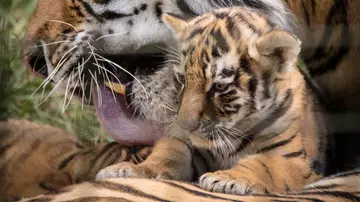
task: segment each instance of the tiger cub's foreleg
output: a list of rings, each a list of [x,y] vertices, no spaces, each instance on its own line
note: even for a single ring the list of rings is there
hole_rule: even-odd
[[[102,170],[97,174],[96,179],[102,179],[118,177],[129,177],[150,178],[163,179],[186,180],[191,180],[193,175],[192,166],[192,152],[190,147],[186,143],[176,139],[170,138],[164,138],[157,143],[152,152],[149,156],[144,162],[137,165],[125,162],[113,165],[106,168]]]
[[[201,176],[200,181],[200,186],[204,189],[209,191],[233,194],[254,194],[277,193],[298,190],[310,182],[320,178],[302,158],[290,160],[282,156],[273,156],[265,154],[257,154],[238,161],[230,170],[217,171],[212,173],[207,173]]]

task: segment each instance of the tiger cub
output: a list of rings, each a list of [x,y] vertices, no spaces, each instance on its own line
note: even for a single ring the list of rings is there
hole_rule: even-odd
[[[179,48],[183,54],[181,63],[174,71],[183,83],[179,107],[175,121],[168,129],[169,137],[159,141],[148,158],[138,165],[123,163],[111,166],[103,170],[97,175],[97,179],[116,177],[139,177],[182,180],[192,180],[194,176],[201,175],[199,182],[200,187],[209,191],[236,194],[259,194],[299,190],[307,184],[320,178],[323,170],[326,135],[322,125],[323,118],[310,89],[308,89],[303,76],[297,68],[297,60],[299,55],[301,42],[293,35],[277,27],[256,11],[238,7],[217,10],[186,22],[172,14],[164,14],[163,19],[179,42]]]
[[[49,192],[57,190],[63,187],[77,183],[94,179],[97,172],[107,166],[123,161],[128,161],[132,163],[138,163],[144,160],[151,151],[150,147],[142,147],[134,148],[126,147],[116,143],[110,143],[100,144],[94,147],[85,146],[73,135],[61,129],[46,125],[42,125],[23,120],[10,120],[5,122],[0,122],[0,202],[14,201],[23,197],[32,197]]]

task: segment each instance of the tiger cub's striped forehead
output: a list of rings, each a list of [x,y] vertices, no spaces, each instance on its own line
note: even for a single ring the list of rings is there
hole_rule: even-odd
[[[251,42],[263,34],[269,32],[274,27],[264,18],[260,14],[256,14],[252,11],[250,12],[245,9],[221,9],[213,13],[201,16],[189,22],[188,30],[183,33],[181,47],[186,60],[184,64],[184,70],[188,73],[202,77],[208,82],[206,89],[210,91],[211,83],[217,83],[228,84],[234,81],[236,76],[236,72],[240,71],[248,72],[249,65],[247,58],[248,47]]]

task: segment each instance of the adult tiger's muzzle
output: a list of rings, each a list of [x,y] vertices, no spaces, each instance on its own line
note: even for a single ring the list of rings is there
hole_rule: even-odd
[[[112,139],[123,144],[130,145],[150,145],[155,143],[159,138],[163,136],[161,132],[162,125],[149,121],[137,116],[133,108],[128,105],[132,102],[131,97],[132,91],[131,87],[133,80],[125,71],[114,71],[113,67],[108,66],[104,63],[104,68],[108,71],[112,71],[111,75],[109,74],[109,78],[98,77],[95,85],[95,81],[92,87],[86,89],[91,89],[92,101],[97,113],[100,122],[105,131],[109,134]],[[162,57],[150,55],[138,55],[114,56],[104,55],[103,57],[112,61],[132,73],[137,72],[142,72],[149,73],[149,70],[155,71],[163,61]],[[32,43],[32,45],[23,46],[23,57],[26,66],[31,73],[48,79],[50,74],[48,70],[49,65],[43,50]],[[85,68],[90,70],[94,68],[93,61],[86,63]],[[92,76],[83,77],[88,80],[88,84]],[[70,68],[71,63],[67,63],[66,68]],[[60,81],[51,81],[56,84]],[[75,95],[81,96],[81,93]],[[76,65],[75,61],[72,65]],[[110,80],[110,82],[105,81]]]

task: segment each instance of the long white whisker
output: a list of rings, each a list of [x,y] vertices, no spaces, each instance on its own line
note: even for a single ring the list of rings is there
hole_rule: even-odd
[[[136,80],[143,89],[146,95],[146,99],[148,100],[148,96],[149,96],[147,91],[146,89],[138,79],[132,74],[128,71],[122,67],[115,63],[110,60],[109,60],[104,57],[102,57],[102,56],[95,53],[94,53],[96,56],[101,58],[100,61],[108,62],[110,64],[115,66],[116,67],[117,67],[123,71],[128,74]]]
[[[85,88],[83,80],[81,75],[82,75],[83,70],[84,66],[83,63],[84,65],[84,58],[82,58],[82,64],[78,64],[77,70],[78,70],[79,79],[82,92],[81,101],[81,111],[83,110],[83,106],[85,97]]]
[[[76,89],[77,88],[73,87],[72,93],[66,106],[65,107],[65,111],[62,113],[64,113],[70,104],[72,99],[74,95],[74,93]],[[79,82],[79,81],[78,79],[74,86],[77,86]]]
[[[92,77],[94,81],[96,86],[97,86],[98,100],[98,105],[101,106],[102,104],[102,97],[100,92],[100,88],[99,86],[96,78],[90,70],[88,70],[88,71]]]
[[[79,32],[79,30],[73,25],[69,23],[63,21],[55,20],[48,20],[46,21],[61,23],[67,25],[71,27],[77,32]]]
[[[66,55],[70,53],[75,49],[78,47],[76,46],[74,46],[74,47],[70,49],[65,53],[63,55],[59,61],[57,66],[56,67],[44,81],[45,83],[46,84],[50,82],[52,78],[53,78],[60,68],[67,60],[70,56],[70,55],[66,57]]]
[[[91,56],[93,56],[96,63],[99,68],[99,66],[100,66],[98,62],[98,60],[96,56],[94,51],[95,47],[94,47],[89,43],[87,43],[89,48],[90,48],[91,52],[90,53]],[[99,74],[101,74],[100,69],[98,68]]]
[[[99,65],[98,67],[100,68],[104,68],[102,69],[104,70],[113,76],[114,76],[114,77],[118,83],[121,83],[119,79],[117,78],[115,74],[108,70],[106,68]],[[93,63],[93,65],[97,66],[97,64]]]
[[[54,86],[52,90],[51,90],[46,98],[39,103],[37,107],[41,106],[53,93],[57,88],[59,85],[60,87],[61,82],[63,81],[65,77],[62,77],[58,83]]]
[[[65,41],[58,41],[50,43],[45,44],[47,43],[45,43],[40,45],[32,46],[30,47],[32,48],[43,47],[53,45],[64,43],[68,42],[72,42],[68,40],[63,40]]]
[[[117,33],[111,34],[103,35],[96,39],[94,40],[97,41],[104,38],[109,37],[123,35],[129,33],[127,32],[120,32],[122,33]]]
[[[228,149],[232,149],[230,150],[233,151],[235,150],[235,146],[233,144],[226,135],[227,134],[225,134],[221,131],[218,129],[220,133],[222,133],[225,139],[228,143],[228,146],[232,147]]]
[[[113,73],[111,72],[102,66],[101,66],[97,64],[93,63],[94,65],[103,70],[106,78],[109,83],[113,97],[115,103],[117,102],[114,91],[112,90],[113,88],[112,83],[109,78],[107,72]],[[115,78],[118,80],[116,76]],[[119,82],[120,84],[120,81]]]
[[[91,77],[90,82],[90,89],[89,100],[91,100],[93,95],[92,94],[93,89],[92,91],[93,85],[93,80]]]
[[[82,87],[83,95],[82,96],[81,107],[81,111],[83,111],[84,103],[84,102],[86,98],[86,91],[85,93],[87,82],[82,83],[80,84]],[[86,75],[83,75],[82,78],[83,82],[84,80],[84,76]]]
[[[65,109],[66,102],[68,93],[69,89],[68,91],[70,85],[71,75],[69,75],[65,91],[65,93],[62,109],[62,113],[64,113]]]
[[[103,100],[100,87],[98,81],[97,74],[98,73],[94,72],[95,76],[95,83],[97,87],[98,96],[100,97],[100,104],[102,105]]]
[[[170,45],[166,46],[170,48],[171,49],[168,49],[164,47],[159,46],[157,45],[158,48],[164,51],[166,52],[164,53],[170,53],[170,55],[174,56],[178,56],[176,57],[182,59],[183,57],[182,53],[181,55],[180,52],[171,46]]]
[[[238,136],[234,134],[230,131],[236,132],[241,134],[238,134],[244,139],[248,141],[252,146],[254,149],[255,147],[253,143],[245,134],[246,133],[244,133],[238,129],[237,129],[233,127],[229,128],[231,129],[227,129],[228,131],[229,133],[233,135],[233,137],[237,137]],[[243,145],[243,142],[244,141],[238,140],[242,142]],[[224,128],[222,129],[226,129],[226,128]]]
[[[176,112],[177,112],[177,110],[169,104],[164,102],[163,105],[163,106],[171,111]]]

